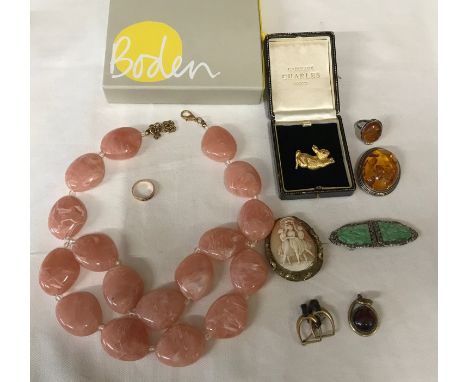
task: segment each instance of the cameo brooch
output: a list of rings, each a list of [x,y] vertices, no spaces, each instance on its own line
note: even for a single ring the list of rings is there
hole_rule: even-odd
[[[285,279],[293,281],[303,281],[308,279],[315,275],[321,268],[323,261],[323,252],[322,245],[318,236],[308,224],[294,216],[280,218],[276,221],[272,231],[265,241],[265,252],[269,262],[275,272]]]
[[[329,157],[330,153],[327,149],[319,149],[316,145],[312,145],[312,151],[317,155],[306,154],[308,153],[303,153],[299,150],[296,151],[295,158],[295,169],[298,169],[298,167],[305,168],[312,170],[316,170],[327,166],[336,162],[332,157]]]
[[[388,150],[381,148],[374,148],[365,152],[361,157],[358,164],[357,173],[357,182],[361,189],[370,194],[376,196],[385,196],[392,192],[398,184],[401,172],[399,161],[393,153]]]

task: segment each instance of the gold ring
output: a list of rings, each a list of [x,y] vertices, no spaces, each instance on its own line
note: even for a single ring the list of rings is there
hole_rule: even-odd
[[[155,194],[156,190],[155,186],[152,180],[148,179],[140,179],[133,184],[132,189],[132,194],[134,198],[140,201],[147,201],[151,199],[152,199]]]

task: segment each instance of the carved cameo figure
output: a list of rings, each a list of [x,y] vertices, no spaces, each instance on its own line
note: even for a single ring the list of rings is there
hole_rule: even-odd
[[[270,263],[275,271],[283,277],[290,280],[295,281],[305,280],[311,277],[320,270],[323,259],[322,247],[319,239],[311,227],[301,220],[295,217],[284,217],[276,221],[273,229],[270,235],[265,242],[266,252]]]

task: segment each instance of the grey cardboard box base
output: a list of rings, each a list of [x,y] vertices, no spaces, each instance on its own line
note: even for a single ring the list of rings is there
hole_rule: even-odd
[[[257,104],[262,101],[263,85],[261,42],[258,3],[251,0],[170,0],[110,0],[108,28],[103,80],[103,87],[107,100],[112,103],[169,103],[192,104]]]
[[[152,103],[159,104],[209,104],[218,105],[229,104],[233,105],[244,104],[258,104],[262,100],[259,97],[257,89],[221,89],[215,88],[210,90],[206,89],[200,89],[186,88],[188,89],[160,87],[156,89],[150,87],[146,88],[131,89],[125,88],[119,89],[114,87],[110,89],[104,88],[107,101],[110,103],[119,103],[148,104]]]

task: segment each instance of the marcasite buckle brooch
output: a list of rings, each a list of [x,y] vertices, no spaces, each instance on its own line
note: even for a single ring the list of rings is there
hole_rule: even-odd
[[[317,299],[313,299],[307,304],[301,304],[302,315],[298,319],[296,325],[297,334],[302,345],[305,345],[313,343],[320,342],[323,338],[333,336],[335,333],[335,324],[332,315],[325,309],[321,307]],[[308,329],[303,327],[304,322],[306,322]]]
[[[404,245],[417,239],[418,233],[413,229],[397,221],[373,219],[366,221],[347,224],[333,231],[328,239],[334,244],[344,246],[350,249],[370,247],[369,248],[396,246]]]

